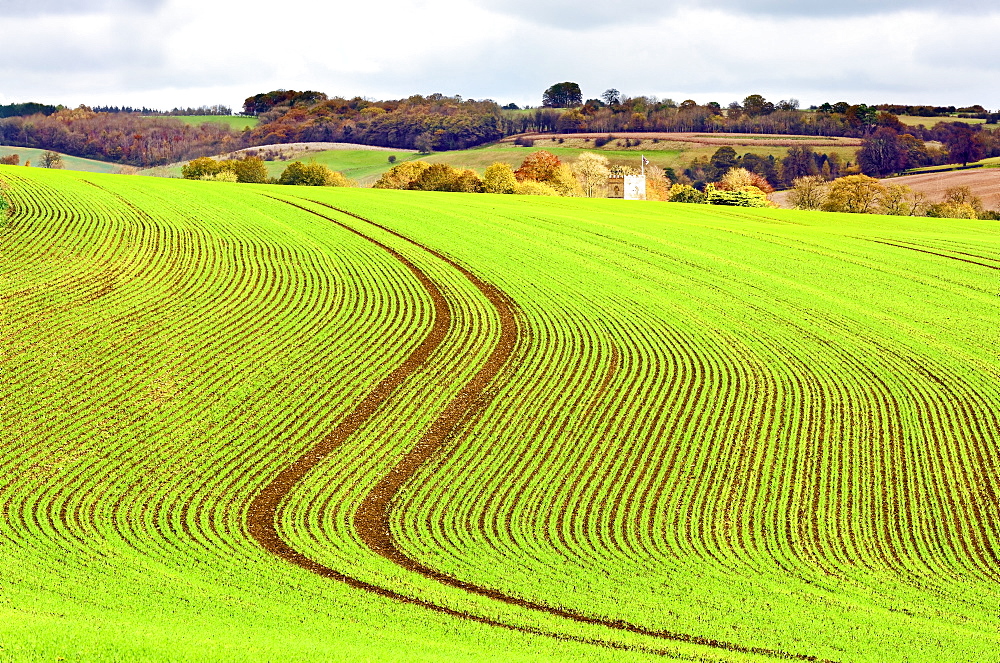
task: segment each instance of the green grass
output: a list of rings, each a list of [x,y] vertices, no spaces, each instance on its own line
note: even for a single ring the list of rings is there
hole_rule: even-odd
[[[121,166],[117,164],[63,154],[63,169],[102,173],[112,173]],[[32,148],[5,146],[0,146],[0,156],[8,156],[14,154],[20,155],[20,165],[24,167],[25,161],[30,161],[33,168],[41,165],[41,156],[47,150]]]
[[[389,152],[377,150],[346,150],[328,150],[304,155],[301,160],[310,161],[314,160],[335,170],[341,172],[350,179],[354,180],[365,186],[369,186],[375,182],[382,173],[393,166],[387,161],[390,155],[396,155],[396,163],[422,158],[411,150],[402,150],[395,152]],[[290,161],[270,161],[266,163],[270,176],[277,177],[287,167]]]
[[[149,116],[152,117],[169,117],[183,122],[195,126],[205,123],[218,123],[225,124],[235,131],[241,131],[247,127],[253,129],[258,125],[259,121],[258,117],[230,116],[207,115],[205,116]]]
[[[529,607],[544,604],[585,616],[735,645],[843,661],[990,661],[997,647],[997,445],[1000,229],[993,223],[599,200],[240,185],[43,171],[0,167],[14,211],[0,232],[0,304],[5,321],[0,394],[1,544],[18,551],[0,564],[0,647],[9,660],[235,660],[660,661],[650,650],[703,660],[769,660],[775,658],[576,621]],[[371,594],[272,557],[246,533],[246,509],[271,478],[320,441],[438,328],[437,343],[421,363],[291,490],[275,514],[281,538],[307,558],[363,582],[467,614],[572,640],[499,628]],[[434,571],[518,600],[505,602],[400,566],[366,544],[353,519],[377,485],[456,407],[466,414],[395,494],[386,524],[401,554]],[[499,342],[512,353],[476,399],[467,391]],[[512,326],[472,277],[498,288],[515,312]],[[447,324],[434,307],[435,295],[447,301]]]
[[[961,164],[949,164],[944,165],[929,166],[905,170],[905,174],[918,174],[928,172],[947,172],[950,170],[956,170],[963,169]],[[967,165],[974,166],[980,166],[986,168],[993,168],[1000,167],[1000,157],[992,157],[973,162]]]
[[[984,124],[986,120],[975,118],[963,118],[947,116],[941,117],[900,116],[897,117],[903,125],[912,126],[923,125],[927,127],[931,127],[942,122],[961,122],[971,124]]]

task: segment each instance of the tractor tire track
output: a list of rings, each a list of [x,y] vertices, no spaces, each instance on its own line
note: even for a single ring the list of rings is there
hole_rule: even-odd
[[[390,529],[392,502],[408,481],[416,475],[420,468],[457,435],[463,423],[479,415],[491,403],[492,395],[486,390],[509,360],[520,338],[517,307],[505,293],[450,258],[378,223],[344,209],[313,201],[318,204],[369,224],[395,236],[444,261],[475,285],[497,311],[501,325],[500,338],[483,366],[445,408],[418,443],[368,494],[357,511],[354,522],[362,541],[373,551],[401,567],[446,585],[517,607],[545,613],[573,621],[655,638],[701,645],[735,652],[795,660],[820,661],[819,657],[766,648],[747,646],[694,635],[653,629],[625,621],[591,616],[570,609],[557,607],[524,599],[465,581],[427,566],[410,556],[399,547]]]
[[[277,531],[277,514],[279,505],[301,479],[363,425],[394,394],[407,378],[421,368],[436,348],[441,344],[451,325],[451,315],[447,300],[433,281],[418,267],[399,252],[347,225],[287,200],[272,198],[331,222],[380,247],[406,266],[420,282],[432,299],[435,311],[435,321],[422,342],[403,363],[376,385],[372,392],[353,409],[335,429],[272,479],[251,502],[247,510],[246,521],[248,533],[269,553],[320,576],[341,582],[353,588],[403,603],[417,606],[454,617],[522,633],[599,646],[610,649],[645,653],[662,656],[677,654],[672,651],[547,631],[539,628],[512,624],[441,605],[403,594],[361,580],[316,562],[289,545]],[[407,240],[419,248],[447,261],[449,265],[458,266],[453,261],[386,228],[389,233]],[[348,212],[341,212],[353,217],[357,216]]]

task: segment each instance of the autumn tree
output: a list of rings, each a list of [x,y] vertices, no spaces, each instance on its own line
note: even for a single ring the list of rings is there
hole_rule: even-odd
[[[533,180],[525,180],[518,183],[518,185],[516,193],[520,195],[558,196],[559,192],[551,186],[547,184]]]
[[[949,163],[961,163],[965,165],[972,161],[977,161],[983,158],[984,152],[975,132],[971,126],[965,123],[956,122],[950,124],[947,128],[947,133],[943,141],[947,149]]]
[[[813,149],[809,146],[793,146],[787,150],[786,156],[780,160],[780,176],[785,185],[789,186],[799,178],[820,174],[820,168],[817,163]]]
[[[947,189],[941,202],[929,206],[926,215],[939,218],[956,218],[973,219],[986,218],[987,214],[981,199],[974,195],[970,187],[966,186],[960,186]]]
[[[806,175],[795,179],[792,184],[789,202],[795,209],[810,210],[816,210],[821,209],[826,200],[828,185],[827,181],[820,175]]]
[[[58,169],[63,167],[63,158],[59,153],[52,151],[45,151],[42,155],[40,160],[42,167],[47,168]]]
[[[583,101],[582,92],[579,85],[573,82],[563,82],[552,85],[544,91],[542,99],[542,105],[546,107],[563,108],[578,106],[582,105]]]
[[[313,162],[305,163],[298,161],[294,161],[285,168],[278,180],[278,184],[287,185],[310,186],[350,186],[350,181],[343,174],[334,171],[322,164]]]
[[[587,197],[595,197],[595,195],[602,195],[607,183],[609,175],[609,160],[605,156],[590,152],[583,152],[572,165],[573,171],[580,183]]]
[[[236,174],[238,183],[267,183],[269,179],[269,175],[265,162],[259,157],[254,156],[236,160],[231,160],[224,162],[224,166]]]
[[[880,127],[870,136],[863,140],[861,149],[857,152],[857,158],[863,174],[881,178],[905,169],[907,161],[907,153],[900,141],[896,131],[887,127]]]
[[[774,189],[767,180],[767,179],[760,175],[744,168],[731,168],[720,180],[715,187],[720,190],[729,190],[734,191],[743,189],[747,187],[753,187],[765,194],[772,193]]]
[[[532,180],[542,182],[546,182],[555,178],[561,165],[561,161],[554,155],[548,151],[540,150],[531,153],[524,159],[520,167],[515,171],[515,175],[518,181]]]
[[[417,178],[409,185],[408,189],[428,191],[463,192],[474,193],[483,191],[483,183],[472,170],[459,170],[447,164],[436,163],[423,170]]]
[[[423,171],[430,167],[430,164],[421,160],[403,162],[395,166],[383,174],[373,186],[373,188],[382,189],[405,189],[409,188],[410,184],[418,178]]]
[[[925,201],[926,195],[921,192],[914,191],[910,186],[895,184],[886,184],[878,200],[878,212],[886,215],[905,216],[919,216],[924,214],[927,206]]]
[[[669,193],[669,202],[686,203],[696,203],[694,204],[704,203],[706,197],[704,193],[690,185],[677,183],[671,186]]]
[[[486,193],[502,194],[512,194],[516,192],[518,183],[513,170],[509,164],[501,162],[495,162],[485,169],[483,179],[484,189]]]
[[[827,197],[822,208],[827,211],[854,213],[872,213],[876,211],[878,202],[884,191],[884,187],[874,178],[864,175],[852,175],[837,179],[830,183]]]
[[[215,175],[222,170],[222,166],[220,162],[209,157],[201,157],[192,160],[181,168],[182,178],[198,180]]]
[[[0,165],[12,165],[16,166],[20,164],[20,159],[19,154],[15,154],[17,153],[0,157]]]

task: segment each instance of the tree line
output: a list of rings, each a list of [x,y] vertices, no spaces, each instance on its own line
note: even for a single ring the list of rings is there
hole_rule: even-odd
[[[97,112],[85,107],[74,109],[62,109],[48,115],[38,114],[0,119],[0,144],[57,151],[71,155],[142,167],[157,166],[211,154],[227,153],[249,146],[246,132],[233,132],[226,125],[209,123],[196,127],[168,117],[145,117],[132,113],[115,113]]]

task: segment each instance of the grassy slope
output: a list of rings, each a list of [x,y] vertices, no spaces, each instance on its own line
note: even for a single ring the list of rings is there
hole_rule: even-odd
[[[89,172],[106,173],[112,173],[121,166],[117,164],[62,154],[64,169]],[[41,162],[41,156],[45,150],[32,148],[0,146],[0,156],[6,156],[17,153],[21,158],[20,165],[24,165],[26,161],[30,161],[33,166],[39,166]]]
[[[369,186],[384,172],[392,166],[387,160],[392,152],[365,150],[327,150],[310,156],[305,160],[314,160],[344,174],[349,178],[358,182],[364,186]],[[289,162],[279,161],[267,162],[268,171],[271,176],[277,177],[287,166]],[[395,154],[398,163],[419,158],[419,156],[409,151],[402,151]]]
[[[942,122],[961,122],[971,124],[984,124],[986,120],[974,118],[944,117],[931,117],[909,116],[899,116],[899,121],[908,126],[912,126],[923,125],[927,127],[931,127]]]
[[[996,546],[995,429],[998,367],[994,271],[949,257],[1000,265],[1000,236],[994,224],[711,208],[649,203],[263,187],[92,176],[42,172],[4,168],[19,211],[3,232],[6,354],[2,435],[25,446],[5,447],[0,538],[20,548],[17,564],[0,568],[8,599],[0,641],[11,656],[103,660],[323,660],[352,657],[379,660],[633,660],[641,655],[501,631],[365,595],[270,558],[242,533],[242,510],[264,480],[332,426],[429,324],[426,294],[391,256],[317,216],[258,195],[303,196],[353,210],[445,252],[508,293],[522,311],[522,339],[490,405],[402,494],[394,527],[406,551],[436,568],[527,598],[704,637],[843,660],[978,660],[995,649],[996,582],[990,580],[989,545]],[[394,566],[361,546],[349,523],[363,491],[400,457],[479,363],[496,337],[495,314],[470,284],[439,259],[367,224],[299,199],[296,203],[355,227],[394,247],[444,286],[457,324],[419,377],[304,481],[281,512],[286,537],[315,558],[374,583],[512,623],[649,646],[651,639],[571,624],[465,594]]]
[[[187,124],[198,125],[208,122],[225,124],[235,131],[241,131],[246,127],[255,128],[259,122],[259,118],[255,117],[231,116],[151,116],[154,117],[170,117],[181,121]]]

